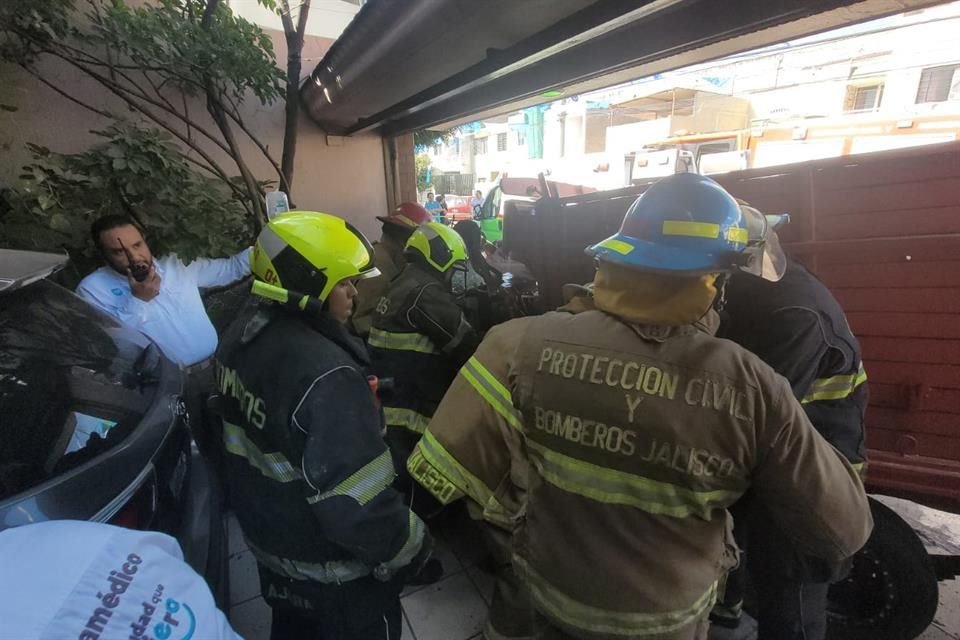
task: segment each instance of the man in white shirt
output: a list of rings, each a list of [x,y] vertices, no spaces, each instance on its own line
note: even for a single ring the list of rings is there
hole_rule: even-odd
[[[217,334],[206,312],[199,292],[200,288],[226,286],[249,275],[249,248],[227,259],[197,259],[186,265],[175,254],[155,260],[146,241],[136,224],[128,217],[111,215],[99,219],[93,223],[90,234],[108,264],[84,278],[76,291],[81,297],[120,321],[139,330],[156,342],[167,357],[185,367],[206,361],[213,355],[218,343]]]
[[[96,220],[91,227],[91,236],[107,263],[83,279],[77,289],[78,295],[123,323],[139,330],[156,342],[166,356],[183,367],[186,374],[184,400],[196,427],[203,423],[204,398],[211,392],[213,384],[212,356],[218,345],[217,333],[208,316],[200,295],[200,288],[225,286],[250,275],[249,248],[230,258],[220,259],[197,259],[185,265],[176,255],[155,259],[140,228],[131,218],[119,215],[109,215]],[[195,427],[194,434],[203,452],[209,451],[207,439],[215,436]]]

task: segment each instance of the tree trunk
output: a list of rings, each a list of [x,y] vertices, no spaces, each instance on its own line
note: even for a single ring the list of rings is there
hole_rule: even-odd
[[[288,196],[292,203],[293,197],[291,193],[294,176],[294,166],[298,133],[299,107],[299,81],[301,70],[301,59],[300,48],[294,54],[290,40],[298,41],[298,46],[302,47],[302,37],[291,37],[287,36],[288,44],[291,48],[288,56],[285,116],[285,125],[283,141],[281,164],[281,171],[288,186]]]
[[[208,98],[208,109],[231,151],[231,155],[237,165],[242,180],[256,215],[254,222],[256,231],[259,232],[267,218],[266,205],[261,188],[258,184],[255,177],[243,159],[242,155],[227,116],[222,107],[216,99],[210,96],[216,96],[216,88],[212,86],[207,88]]]
[[[310,8],[310,0],[303,0],[295,27],[290,13],[289,2],[285,0],[282,4],[281,16],[288,52],[287,57],[285,111],[285,125],[281,163],[281,172],[287,187],[287,194],[292,204],[293,200],[292,190],[297,141],[300,106],[299,97],[299,87],[302,68],[302,51],[304,43],[306,26]]]
[[[207,108],[221,132],[239,171],[251,204],[255,213],[254,222],[255,229],[258,233],[267,219],[266,204],[259,186],[253,174],[243,159],[242,155],[225,111],[219,99],[216,87],[210,78],[206,78]],[[208,0],[201,22],[203,28],[208,30],[221,0]]]

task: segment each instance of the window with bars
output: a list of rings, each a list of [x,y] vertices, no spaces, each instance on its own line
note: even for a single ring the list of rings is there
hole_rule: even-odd
[[[853,85],[848,85],[846,91],[844,110],[848,112],[863,111],[876,111],[880,106],[882,100],[883,90],[883,83],[874,83],[876,84]]]
[[[487,153],[487,138],[478,138],[474,140],[474,151],[475,155],[482,155]]]
[[[922,71],[916,99],[917,104],[925,103],[942,102],[950,100],[960,100],[960,64],[955,64],[927,68]]]
[[[507,150],[507,133],[498,133],[497,136],[497,152],[503,152]]]

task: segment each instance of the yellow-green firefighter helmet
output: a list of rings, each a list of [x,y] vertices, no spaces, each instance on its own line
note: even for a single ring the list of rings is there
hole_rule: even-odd
[[[326,213],[295,211],[276,216],[261,231],[254,246],[251,261],[251,269],[258,282],[254,286],[254,293],[283,302],[294,302],[287,299],[288,292],[296,292],[304,305],[308,297],[323,303],[335,285],[344,279],[376,277],[380,273],[373,263],[374,250],[369,241],[356,229],[343,219]]]
[[[454,230],[438,222],[429,222],[419,226],[410,237],[405,246],[405,251],[416,256],[431,267],[441,273],[445,273],[457,264],[463,264],[467,259],[467,252],[465,244],[461,236]]]

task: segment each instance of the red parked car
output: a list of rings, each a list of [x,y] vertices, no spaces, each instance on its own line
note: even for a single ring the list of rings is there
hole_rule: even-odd
[[[446,216],[447,220],[451,224],[466,220],[474,220],[474,214],[470,203],[472,199],[468,196],[445,195],[445,201],[447,205],[447,212]]]

